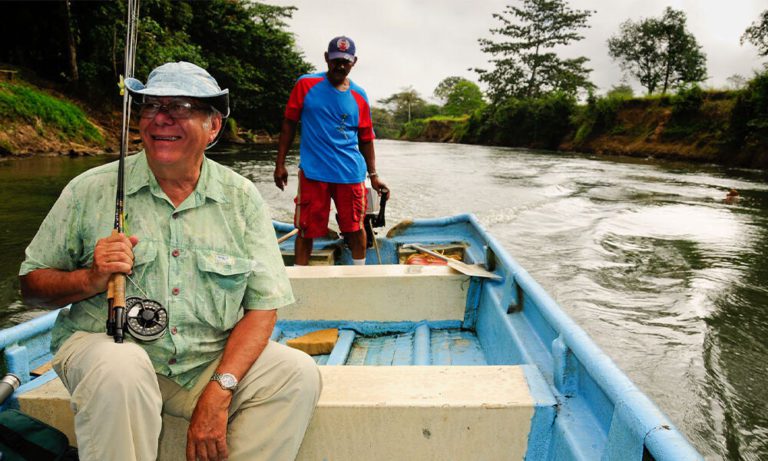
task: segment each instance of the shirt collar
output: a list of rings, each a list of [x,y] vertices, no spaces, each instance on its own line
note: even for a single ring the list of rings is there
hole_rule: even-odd
[[[154,175],[148,165],[145,151],[143,150],[134,156],[135,160],[131,162],[126,161],[125,178],[125,191],[126,195],[131,195],[148,186],[150,190],[154,195],[160,196],[164,195]],[[221,178],[219,177],[218,170],[210,165],[211,160],[204,156],[200,177],[196,186],[194,193],[200,204],[207,198],[209,198],[217,202],[224,203],[228,201],[221,185]]]

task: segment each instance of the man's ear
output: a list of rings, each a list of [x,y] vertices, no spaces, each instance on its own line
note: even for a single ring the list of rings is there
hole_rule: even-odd
[[[209,143],[213,142],[216,138],[220,130],[222,130],[223,119],[221,113],[215,113],[211,118],[211,126],[209,136]]]

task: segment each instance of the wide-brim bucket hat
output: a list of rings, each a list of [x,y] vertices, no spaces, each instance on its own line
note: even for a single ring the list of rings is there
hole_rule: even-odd
[[[192,63],[182,61],[163,64],[152,71],[148,76],[146,85],[134,78],[126,78],[124,84],[132,96],[140,95],[145,96],[170,97],[174,96],[195,98],[203,100],[218,110],[224,118],[228,117],[230,112],[229,105],[229,90],[220,88],[216,80],[204,69]]]

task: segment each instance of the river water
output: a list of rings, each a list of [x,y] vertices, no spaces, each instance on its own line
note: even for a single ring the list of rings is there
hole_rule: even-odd
[[[670,418],[708,459],[749,460],[768,459],[768,196],[768,175],[764,172],[641,160],[599,159],[585,156],[478,146],[383,141],[377,142],[378,170],[393,192],[386,211],[389,225],[406,218],[433,217],[472,212],[505,247]],[[37,158],[0,162],[0,304],[0,327],[17,323],[37,313],[24,307],[19,298],[16,275],[25,247],[63,186],[78,172],[112,159],[104,158]],[[270,205],[275,219],[291,221],[293,192],[281,192],[272,184],[274,150],[228,147],[211,156],[254,181]],[[724,198],[731,187],[740,191],[739,199],[729,203]],[[289,157],[289,170],[296,172],[296,156]],[[288,189],[295,191],[296,179],[292,175]]]

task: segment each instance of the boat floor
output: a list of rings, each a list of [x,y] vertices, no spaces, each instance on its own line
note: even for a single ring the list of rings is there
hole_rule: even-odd
[[[419,335],[425,327],[421,325],[421,330],[415,325],[408,331],[398,331],[385,333],[355,334],[345,360],[337,365],[363,366],[449,365],[467,366],[478,365],[487,365],[485,355],[475,332],[456,328],[429,328],[429,346],[425,354],[419,354],[417,344]],[[292,331],[283,328],[277,340],[282,344],[304,333],[303,329]],[[331,354],[312,356],[319,365],[326,365]],[[345,330],[340,330],[343,338]],[[338,342],[336,347],[344,347]]]

